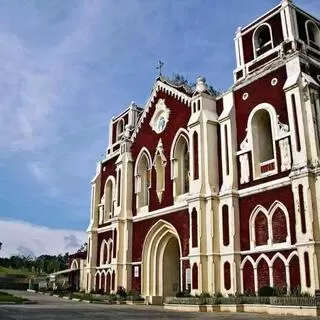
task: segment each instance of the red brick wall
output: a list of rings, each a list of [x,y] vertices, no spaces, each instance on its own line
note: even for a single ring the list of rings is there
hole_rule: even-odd
[[[277,243],[286,242],[287,232],[287,225],[285,215],[281,209],[277,208],[276,212],[274,212],[272,219],[273,240],[273,243]]]
[[[149,151],[153,160],[158,142],[161,137],[165,156],[167,160],[167,164],[165,170],[165,190],[160,204],[156,192],[156,173],[153,167],[152,172],[152,186],[150,190],[150,198],[149,211],[151,211],[173,205],[173,184],[171,178],[171,171],[170,154],[172,143],[177,131],[181,128],[186,128],[191,114],[191,109],[186,105],[174,98],[165,94],[164,92],[160,91],[157,96],[146,117],[138,134],[133,143],[131,151],[134,160],[136,160],[142,147],[146,147]],[[149,124],[155,110],[155,106],[160,98],[165,99],[166,106],[170,109],[170,114],[168,123],[164,131],[157,135],[152,129]],[[133,208],[133,214],[136,214],[136,198],[134,195]]]
[[[258,289],[262,288],[260,287],[270,286],[270,281],[269,268],[267,262],[263,259],[261,259],[257,267],[258,277]]]
[[[301,285],[300,276],[300,270],[299,259],[297,256],[293,256],[289,264],[290,280],[291,288],[296,288]]]
[[[287,283],[286,282],[286,271],[284,263],[280,258],[278,258],[274,261],[273,266],[273,287],[282,288],[286,287]]]
[[[244,266],[243,271],[243,284],[244,292],[255,292],[254,281],[254,270],[251,262],[249,261],[247,261]]]
[[[239,199],[240,219],[240,230],[241,238],[240,242],[241,246],[241,250],[250,250],[249,233],[249,219],[251,214],[255,207],[259,204],[263,206],[268,210],[271,205],[277,200],[284,204],[288,210],[290,226],[291,238],[292,244],[295,244],[296,240],[295,231],[295,221],[294,204],[292,191],[290,186],[285,186],[283,187],[244,197]],[[284,236],[278,234],[277,237]],[[281,232],[284,232],[283,228]]]
[[[142,254],[143,244],[146,236],[151,227],[159,220],[161,219],[170,223],[175,227],[179,235],[180,240],[182,248],[182,256],[187,256],[189,253],[189,238],[190,234],[189,221],[189,215],[188,210],[182,210],[176,212],[165,215],[160,217],[139,221],[133,223],[133,238],[132,243],[133,247],[132,252],[132,261],[137,262],[142,260]]]
[[[256,217],[254,222],[255,224],[255,234],[256,244],[257,246],[262,245],[266,245],[269,237],[268,230],[268,223],[267,218],[265,214],[261,212],[259,212]]]

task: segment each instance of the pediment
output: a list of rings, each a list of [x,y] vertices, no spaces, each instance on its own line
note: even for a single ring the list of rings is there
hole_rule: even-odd
[[[191,101],[192,93],[190,92],[186,93],[185,91],[187,90],[185,86],[181,87],[175,87],[168,84],[160,78],[158,78],[155,83],[152,90],[151,94],[147,102],[144,110],[131,137],[131,140],[134,141],[138,133],[142,127],[148,114],[149,114],[150,110],[156,101],[158,96],[158,92],[164,92],[168,97],[172,97],[189,107],[191,107]],[[168,118],[164,121],[168,121],[170,111],[166,103],[164,98],[162,102],[160,98],[157,102],[159,103],[158,108],[164,110],[164,116]],[[153,123],[152,118],[148,125],[153,125],[153,129],[157,130],[155,126],[155,118],[153,118]]]

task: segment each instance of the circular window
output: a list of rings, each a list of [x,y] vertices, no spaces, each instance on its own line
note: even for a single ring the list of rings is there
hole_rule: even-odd
[[[278,83],[278,79],[277,78],[273,78],[271,81],[271,85],[274,86]]]
[[[157,130],[159,133],[163,131],[165,129],[166,125],[166,120],[163,114],[161,114],[158,118],[156,126],[157,126]]]
[[[249,96],[249,94],[247,92],[243,94],[242,97],[243,100],[247,100]]]

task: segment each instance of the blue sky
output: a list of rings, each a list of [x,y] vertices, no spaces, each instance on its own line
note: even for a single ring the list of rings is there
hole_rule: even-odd
[[[95,171],[95,165],[107,147],[108,124],[111,117],[117,114],[132,101],[142,106],[146,102],[157,73],[156,68],[159,59],[165,62],[164,74],[180,73],[193,82],[200,74],[207,78],[207,82],[219,89],[227,89],[232,83],[232,74],[235,64],[233,37],[238,26],[244,26],[280,2],[275,0],[234,0],[224,1],[202,0],[55,0],[1,0],[0,5],[0,173],[1,180],[0,205],[0,241],[7,242],[7,255],[17,249],[11,247],[7,235],[15,232],[14,224],[32,226],[36,234],[38,225],[57,230],[66,229],[77,236],[79,243],[86,238],[83,232],[88,224],[90,189],[90,180]],[[296,4],[320,17],[319,0],[296,0]],[[21,239],[28,236],[20,229]],[[42,250],[32,249],[37,253]],[[54,252],[53,246],[49,251]]]

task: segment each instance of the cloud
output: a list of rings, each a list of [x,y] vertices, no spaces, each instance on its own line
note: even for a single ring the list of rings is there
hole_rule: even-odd
[[[18,254],[36,256],[43,254],[48,254],[52,255],[63,254],[67,252],[71,253],[77,250],[86,240],[86,233],[82,231],[63,229],[51,229],[47,227],[32,224],[27,222],[15,220],[10,220],[0,219],[0,240],[3,244],[0,253],[0,257],[8,257],[12,255]]]

